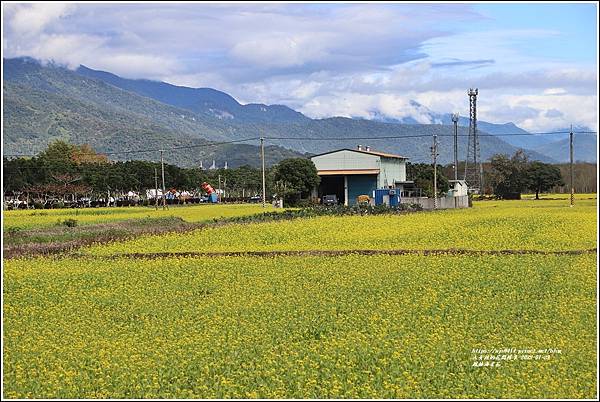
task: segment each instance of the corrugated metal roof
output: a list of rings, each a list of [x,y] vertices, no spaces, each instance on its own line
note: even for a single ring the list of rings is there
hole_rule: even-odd
[[[355,150],[356,152],[360,152],[364,153],[371,154],[384,157],[402,159],[408,159],[407,157],[401,156],[399,155],[386,153],[377,151]]]
[[[318,170],[318,175],[324,176],[325,175],[356,175],[379,174],[380,170],[378,169],[341,169],[339,170]]]
[[[323,153],[315,155],[314,155],[310,158],[312,158],[329,154],[342,151],[350,151],[360,153],[373,155],[383,157],[401,159],[409,159],[408,157],[392,154],[376,151],[371,150],[369,151],[363,150],[365,149],[360,150],[347,148],[342,148],[344,149],[340,149]]]

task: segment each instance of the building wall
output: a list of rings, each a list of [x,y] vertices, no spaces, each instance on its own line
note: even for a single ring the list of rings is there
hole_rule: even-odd
[[[380,169],[380,175],[347,175],[348,197],[347,201],[349,205],[356,204],[356,196],[364,194],[372,197],[374,189],[394,186],[396,181],[406,181],[406,161],[401,159],[381,157],[377,155],[373,155],[347,150],[342,150],[326,154],[317,156],[310,158],[318,170],[341,170],[364,169]]]
[[[381,169],[378,182],[378,188],[386,188],[389,186],[394,186],[395,181],[406,181],[406,161],[401,159],[381,157]]]
[[[359,195],[368,195],[371,199],[373,196],[373,190],[375,190],[377,185],[377,175],[347,175],[348,185],[348,205],[352,205],[356,204],[356,200]]]
[[[379,157],[375,155],[370,155],[346,150],[342,150],[337,152],[333,152],[325,155],[316,156],[311,158],[317,169],[318,170],[336,170],[359,169],[380,169]]]

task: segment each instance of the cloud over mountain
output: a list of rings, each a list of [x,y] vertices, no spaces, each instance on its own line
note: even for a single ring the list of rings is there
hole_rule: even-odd
[[[409,113],[417,122],[424,118],[408,103],[413,99],[438,113],[452,109],[465,114],[467,110],[466,88],[480,88],[480,116],[489,121],[503,122],[509,120],[535,131],[576,123],[596,128],[597,112],[597,66],[595,60],[596,39],[583,30],[596,23],[588,17],[595,6],[586,4],[573,5],[561,12],[561,22],[545,16],[552,5],[536,5],[535,18],[526,19],[520,5],[505,5],[523,22],[517,27],[490,7],[460,4],[138,4],[39,4],[4,4],[4,52],[6,57],[25,56],[54,61],[75,68],[81,64],[94,68],[114,72],[124,77],[153,79],[194,87],[211,87],[226,91],[245,103],[253,102],[286,104],[313,117],[340,115],[368,117],[375,111],[391,118],[403,118]]]

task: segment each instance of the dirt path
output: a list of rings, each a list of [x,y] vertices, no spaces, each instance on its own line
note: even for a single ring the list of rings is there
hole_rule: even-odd
[[[546,255],[574,255],[593,254],[597,252],[596,248],[590,249],[553,251],[537,250],[479,250],[457,249],[433,249],[427,250],[405,249],[377,250],[367,250],[363,249],[349,250],[301,250],[279,251],[245,251],[223,252],[174,252],[152,253],[124,253],[98,257],[94,256],[94,258],[106,258],[110,259],[123,258],[149,259],[181,257],[233,257],[246,256],[265,257],[288,256],[341,256],[353,254],[364,255],[421,255],[425,256],[434,255]],[[72,254],[71,257],[87,257],[86,255],[78,254]]]
[[[156,235],[174,232],[183,233],[203,228],[209,225],[214,226],[218,224],[214,223],[210,224],[204,223],[188,223],[177,217],[162,218],[145,220],[131,220],[100,224],[86,225],[71,228],[67,227],[54,227],[26,230],[16,233],[4,232],[3,255],[4,259],[66,253],[88,245],[128,240],[143,235]]]

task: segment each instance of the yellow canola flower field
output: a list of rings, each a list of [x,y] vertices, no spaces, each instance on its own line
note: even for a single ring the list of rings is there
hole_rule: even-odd
[[[256,214],[275,210],[270,204],[263,209],[262,204],[202,204],[198,205],[169,206],[169,210],[163,210],[160,206],[158,210],[153,207],[121,207],[99,208],[65,209],[33,210],[23,210],[3,211],[3,230],[13,228],[28,229],[54,226],[60,221],[68,219],[76,219],[79,225],[97,224],[136,219],[148,219],[170,217],[179,217],[188,222],[196,222],[209,221],[213,219]]]
[[[37,259],[4,261],[4,398],[594,398],[596,390],[596,255],[566,256],[515,255],[503,256],[370,256],[351,255],[340,257],[286,257],[266,258],[248,257],[148,259]],[[541,350],[542,359],[498,359],[499,366],[477,366],[481,349]]]
[[[596,200],[579,200],[577,206],[571,209],[565,201],[535,201],[531,200],[515,201],[486,201],[475,203],[474,208],[467,210],[448,210],[397,215],[359,216],[326,216],[299,220],[249,224],[198,230],[184,234],[146,235],[130,241],[90,247],[81,251],[91,255],[110,255],[118,253],[185,252],[223,252],[240,251],[301,250],[413,249],[417,250],[459,248],[475,250],[492,250],[515,249],[557,251],[595,248],[597,243],[596,224]]]
[[[573,209],[563,200],[484,201],[469,209],[382,216],[323,217],[264,223],[238,224],[173,235],[145,236],[129,241],[80,249],[82,257],[68,256],[12,259],[4,261],[3,382],[5,398],[568,398],[597,398],[596,311],[597,253],[574,255],[364,255],[292,257],[146,258],[121,258],[114,254],[185,251],[358,250],[465,248],[475,250],[582,250],[596,248],[596,199],[579,199]]]

